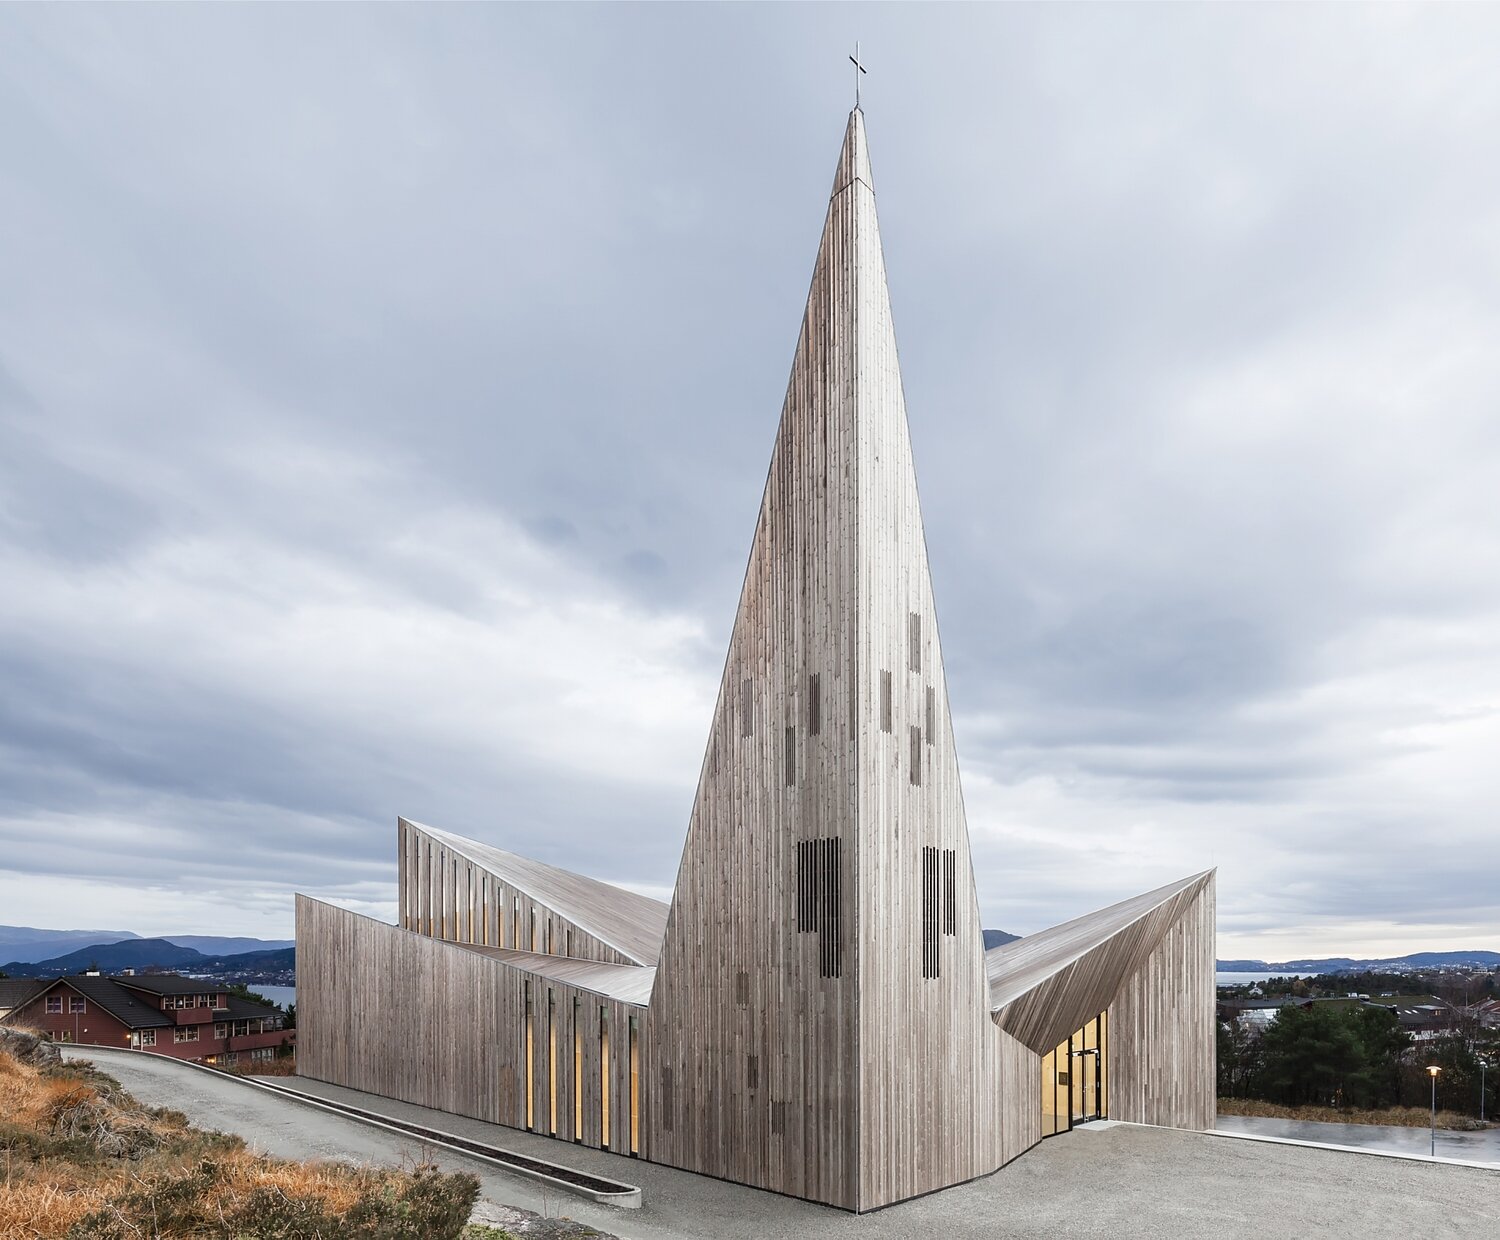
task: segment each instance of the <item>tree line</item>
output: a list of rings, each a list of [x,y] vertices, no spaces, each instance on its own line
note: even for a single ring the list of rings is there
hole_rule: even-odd
[[[1493,1033],[1468,1020],[1434,1040],[1416,1044],[1388,1008],[1316,1003],[1280,1008],[1276,1019],[1261,1033],[1248,1032],[1236,1022],[1220,1022],[1218,1036],[1218,1092],[1222,1097],[1255,1098],[1291,1106],[1314,1105],[1342,1108],[1374,1108],[1428,1105],[1432,1093],[1429,1065],[1441,1066],[1437,1092],[1439,1108],[1478,1115],[1480,1107],[1481,1061],[1494,1066],[1484,1074],[1485,1115],[1494,1115],[1500,1069],[1500,1044]]]

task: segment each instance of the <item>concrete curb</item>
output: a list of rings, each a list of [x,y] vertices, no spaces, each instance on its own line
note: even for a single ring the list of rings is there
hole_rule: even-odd
[[[236,1082],[325,1112],[444,1148],[460,1155],[488,1163],[507,1171],[545,1184],[559,1191],[586,1197],[599,1203],[629,1209],[642,1207],[642,1192],[640,1188],[528,1155],[524,1155],[421,1125],[400,1121],[342,1103],[334,1104],[298,1090],[271,1084],[172,1056],[137,1049],[70,1044],[69,1050],[78,1052],[79,1058],[90,1058],[96,1050],[108,1055],[142,1055],[182,1065],[211,1075],[217,1079]],[[550,1168],[567,1175],[586,1176],[601,1183],[618,1184],[618,1191],[595,1190],[523,1164],[520,1160]]]

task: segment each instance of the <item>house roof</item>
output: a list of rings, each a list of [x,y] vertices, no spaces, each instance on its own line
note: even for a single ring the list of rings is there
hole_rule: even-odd
[[[147,996],[134,994],[118,985],[114,979],[101,976],[75,975],[55,980],[65,984],[131,1029],[164,1027],[175,1024],[175,1018],[160,1010],[159,1003],[154,1003]]]
[[[6,1011],[22,1006],[35,994],[49,984],[41,979],[27,978],[0,978],[0,1012]]]
[[[511,886],[517,888],[640,965],[657,965],[669,913],[667,904],[611,884],[516,855],[495,847],[403,818],[408,826],[431,837]]]

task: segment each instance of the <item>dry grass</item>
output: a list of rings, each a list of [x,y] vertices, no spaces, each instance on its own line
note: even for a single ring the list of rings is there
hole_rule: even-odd
[[[0,1200],[0,1240],[111,1240],[128,1237],[366,1237],[370,1240],[441,1240],[459,1235],[479,1189],[473,1176],[442,1174],[431,1168],[394,1171],[275,1159],[248,1152],[239,1138],[192,1128],[179,1112],[143,1107],[108,1077],[76,1062],[39,1070],[0,1051],[0,1159],[4,1177]]]
[[[1429,1128],[1430,1112],[1428,1108],[1403,1107],[1363,1110],[1313,1106],[1292,1107],[1254,1099],[1236,1099],[1220,1097],[1218,1101],[1218,1114],[1223,1115],[1285,1119],[1315,1122]],[[1489,1126],[1472,1117],[1452,1112],[1438,1111],[1435,1125],[1441,1129],[1469,1131]]]

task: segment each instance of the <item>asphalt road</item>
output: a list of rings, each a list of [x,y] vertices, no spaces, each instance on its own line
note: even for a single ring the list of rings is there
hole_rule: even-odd
[[[499,1203],[576,1218],[620,1237],[710,1240],[776,1240],[820,1236],[857,1236],[865,1240],[929,1237],[1011,1240],[1058,1237],[1106,1240],[1255,1238],[1290,1230],[1300,1236],[1431,1237],[1496,1235],[1500,1172],[1124,1125],[1090,1126],[1048,1140],[993,1176],[861,1217],[730,1184],[313,1082],[294,1082],[309,1093],[319,1093],[641,1185],[645,1207],[628,1211],[540,1191],[540,1185],[457,1155],[433,1150],[434,1162],[479,1174],[484,1197]],[[166,1060],[125,1051],[68,1050],[69,1057],[92,1057],[145,1103],[176,1107],[201,1125],[239,1133],[253,1145],[273,1154],[398,1164],[424,1156],[417,1142]]]

